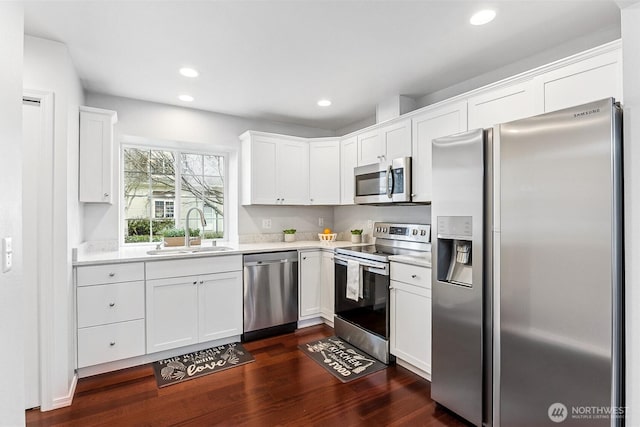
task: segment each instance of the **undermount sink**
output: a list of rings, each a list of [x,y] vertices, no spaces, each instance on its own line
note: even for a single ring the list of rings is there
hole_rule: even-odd
[[[152,255],[167,255],[174,254],[172,255],[187,254],[193,254],[205,252],[220,252],[233,250],[233,248],[221,246],[206,246],[204,247],[189,247],[167,248],[153,250],[147,251],[147,254]]]

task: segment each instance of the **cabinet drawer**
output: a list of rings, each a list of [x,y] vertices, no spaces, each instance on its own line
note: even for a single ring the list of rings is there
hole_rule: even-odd
[[[241,271],[243,267],[242,262],[242,255],[229,255],[225,256],[211,256],[199,258],[170,260],[146,262],[146,276],[147,280],[175,277],[188,276],[234,271]]]
[[[132,281],[137,281],[144,280],[144,264],[140,262],[136,263],[113,264],[93,266],[81,266],[76,268],[77,274],[77,285],[82,286],[104,284]]]
[[[145,323],[143,319],[87,328],[82,328],[78,330],[78,367],[81,368],[117,360],[143,355],[145,352]]]
[[[430,289],[431,287],[431,269],[424,267],[392,262],[391,264],[390,271],[391,280],[398,281]]]
[[[81,328],[105,324],[144,318],[145,308],[144,281],[125,283],[79,287],[77,293],[78,327]]]

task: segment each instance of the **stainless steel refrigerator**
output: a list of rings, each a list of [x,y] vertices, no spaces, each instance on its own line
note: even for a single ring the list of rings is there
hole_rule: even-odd
[[[622,292],[623,277],[621,111],[612,98],[576,107],[448,137],[433,140],[433,188],[432,221],[437,236],[433,246],[432,399],[476,425],[528,426],[577,425],[603,426],[621,424],[623,391]]]

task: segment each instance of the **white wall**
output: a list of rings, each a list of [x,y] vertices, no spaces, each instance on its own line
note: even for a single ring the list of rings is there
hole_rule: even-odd
[[[54,205],[51,212],[38,212],[39,215],[47,214],[53,217],[53,240],[54,244],[52,285],[54,298],[51,302],[53,308],[51,321],[55,336],[51,339],[52,351],[45,356],[50,358],[53,367],[48,395],[43,396],[42,405],[44,410],[67,404],[73,388],[75,361],[74,290],[72,276],[71,250],[79,244],[82,216],[82,209],[78,201],[79,112],[78,107],[84,103],[83,90],[67,49],[63,44],[35,37],[25,36],[24,45],[24,75],[23,82],[25,88],[54,93],[54,176],[52,185]]]
[[[240,149],[239,135],[248,130],[254,130],[306,137],[334,136],[333,131],[302,126],[258,120],[168,105],[100,94],[90,93],[87,97],[87,105],[118,111],[118,121],[115,135],[114,189],[119,188],[119,142],[123,135],[165,140],[195,144],[218,145]],[[256,227],[258,218],[297,218],[296,224],[301,224],[300,231],[312,231],[303,229],[307,224],[318,220],[313,210],[284,207],[252,207],[248,209],[240,205],[238,214],[239,222],[239,234],[279,232],[274,223],[269,231],[261,229],[261,223]],[[89,204],[85,205],[84,234],[84,241],[101,241],[118,239],[120,201],[118,200],[111,206]]]
[[[0,181],[2,185],[2,204],[0,208],[0,237],[11,236],[13,240],[14,262],[12,271],[0,274],[0,340],[3,349],[0,353],[0,366],[3,366],[0,384],[0,426],[15,426],[24,425],[24,378],[23,365],[24,353],[22,321],[24,311],[23,304],[22,273],[22,205],[21,151],[22,133],[22,102],[23,34],[23,6],[17,2],[0,2],[0,55],[3,64],[0,68],[0,125]]]
[[[626,404],[628,410],[627,426],[640,426],[640,264],[638,260],[640,255],[640,196],[637,191],[640,187],[640,81],[638,77],[640,73],[640,3],[622,9],[623,70],[624,104],[624,138],[625,232],[626,292],[625,290],[626,320]]]

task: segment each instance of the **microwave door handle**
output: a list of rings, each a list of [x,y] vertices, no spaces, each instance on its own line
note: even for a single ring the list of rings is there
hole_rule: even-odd
[[[393,198],[392,197],[393,182],[392,165],[387,166],[386,174],[387,188],[386,194],[389,199]]]

